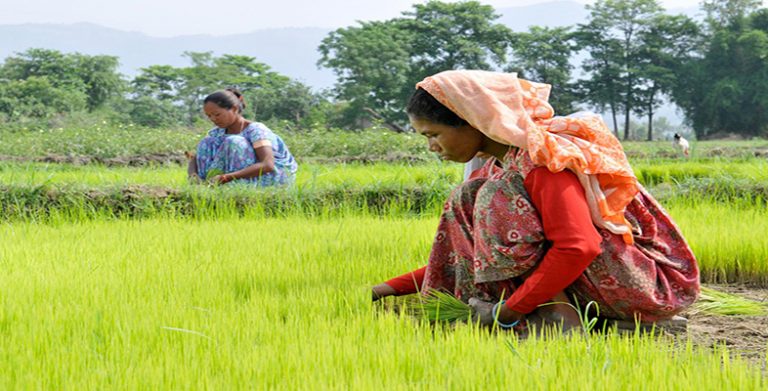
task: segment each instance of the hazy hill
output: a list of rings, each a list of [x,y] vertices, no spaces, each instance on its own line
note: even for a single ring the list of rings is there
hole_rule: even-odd
[[[216,54],[239,54],[252,56],[269,65],[277,71],[319,88],[332,86],[334,75],[329,70],[318,70],[315,64],[318,58],[317,48],[321,40],[331,30],[319,28],[294,28],[258,30],[251,33],[225,36],[196,35],[167,38],[154,37],[138,32],[128,32],[87,23],[65,25],[43,24],[0,25],[0,59],[33,47],[54,49],[66,52],[79,52],[92,55],[101,54],[119,56],[122,73],[132,76],[142,67],[158,64],[181,66],[189,65],[188,60],[181,55],[186,51],[212,51]]]

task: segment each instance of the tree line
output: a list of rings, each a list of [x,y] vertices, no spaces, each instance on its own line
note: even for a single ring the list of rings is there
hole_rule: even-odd
[[[586,6],[589,14],[585,23],[566,27],[532,27],[526,32],[514,32],[500,23],[494,8],[475,1],[448,3],[433,1],[417,5],[391,20],[359,23],[333,31],[321,41],[319,66],[333,70],[338,80],[331,90],[318,92],[247,56],[191,52],[185,53],[190,65],[183,67],[156,65],[143,68],[131,81],[119,75],[117,57],[61,53],[55,50],[31,49],[8,58],[0,66],[0,123],[48,122],[77,112],[154,127],[195,125],[200,120],[200,101],[207,93],[231,85],[243,90],[247,99],[246,116],[281,123],[282,127],[298,130],[322,127],[355,129],[368,124],[371,119],[382,122],[394,130],[406,131],[407,118],[402,109],[416,82],[429,75],[448,69],[482,69],[518,72],[520,77],[553,84],[551,101],[557,113],[564,114],[581,109],[591,109],[606,113],[618,137],[631,138],[632,116],[647,118],[645,139],[654,139],[655,113],[665,100],[677,105],[699,139],[730,132],[748,137],[768,135],[768,9],[761,8],[761,0],[706,0],[700,5],[705,17],[700,21],[681,15],[667,15],[657,0],[598,0]]]

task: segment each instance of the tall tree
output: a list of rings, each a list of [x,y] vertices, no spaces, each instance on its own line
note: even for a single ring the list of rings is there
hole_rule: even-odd
[[[674,90],[672,95],[693,126],[698,138],[704,139],[717,134],[730,133],[751,137],[768,133],[768,56],[768,32],[765,27],[768,26],[768,10],[760,10],[748,15],[732,12],[723,8],[722,12],[727,12],[728,16],[709,15],[710,22],[706,38],[707,43],[703,49],[704,55],[688,63],[679,78],[684,81]],[[710,21],[724,21],[724,25]]]
[[[592,56],[593,52],[599,60],[608,46],[618,51],[610,56],[618,60],[619,78],[623,92],[613,91],[614,99],[620,99],[625,114],[624,139],[629,139],[630,119],[636,103],[636,92],[639,83],[637,63],[642,46],[641,35],[650,28],[650,21],[662,14],[662,9],[656,0],[598,0],[594,4],[586,6],[590,13],[588,24],[582,25],[583,37],[588,37],[590,41],[585,42],[587,50]],[[597,75],[601,80],[606,75]]]
[[[576,99],[575,87],[571,82],[571,72],[573,68],[570,62],[571,55],[577,48],[573,35],[569,27],[561,27],[553,28],[533,26],[527,32],[511,33],[511,43],[513,54],[513,58],[506,70],[518,72],[521,77],[535,81],[547,83],[553,85],[553,90],[550,102],[557,112],[568,113],[574,111]]]
[[[491,69],[492,63],[500,66],[505,63],[511,32],[506,26],[492,22],[500,17],[491,6],[483,5],[476,1],[468,1],[449,3],[433,0],[423,4],[414,4],[414,10],[402,13],[407,17],[405,27],[412,33],[411,56],[415,80],[446,70],[457,69]]]
[[[758,9],[762,5],[762,0],[705,0],[700,4],[706,15],[706,19],[710,27],[714,30],[741,22],[750,14]]]
[[[73,55],[76,68],[76,73],[79,78],[84,83],[84,91],[88,97],[88,108],[91,110],[104,106],[111,98],[119,96],[123,93],[126,87],[126,83],[121,76],[118,71],[119,62],[117,57],[101,55],[93,56],[78,54]]]
[[[575,35],[576,41],[581,47],[588,51],[589,55],[582,64],[582,69],[591,77],[577,82],[579,93],[581,100],[602,112],[607,107],[610,111],[614,133],[618,139],[619,131],[617,116],[622,107],[622,100],[623,82],[620,77],[621,71],[621,43],[618,38],[605,37],[602,32],[605,28],[599,20],[593,20],[587,24],[579,26]]]
[[[410,46],[413,39],[410,32],[403,27],[403,21],[396,19],[383,22],[360,22],[359,26],[336,29],[323,39],[319,49],[321,57],[317,65],[332,69],[338,78],[334,89],[337,98],[351,103],[346,111],[350,113],[348,126],[358,122],[367,110],[375,111],[378,115],[392,123],[402,119],[402,106],[406,88],[411,79]]]
[[[659,15],[650,22],[650,28],[641,32],[639,37],[641,42],[637,63],[638,75],[637,104],[634,108],[635,113],[647,116],[647,140],[651,141],[653,137],[654,112],[661,104],[661,94],[670,93],[675,86],[684,64],[690,61],[695,52],[699,35],[698,25],[688,17],[681,15],[672,16],[668,15]]]
[[[322,55],[318,65],[333,69],[338,78],[335,88],[338,98],[350,101],[349,110],[354,111],[358,119],[366,111],[382,117],[395,128],[406,121],[403,109],[415,83],[427,76],[441,71],[453,69],[491,69],[494,64],[500,66],[504,63],[509,43],[510,30],[502,25],[493,23],[499,16],[495,14],[492,7],[483,5],[475,1],[452,3],[431,1],[415,5],[413,11],[404,12],[403,17],[381,22],[363,22],[358,26],[338,29],[325,38],[319,49]]]
[[[312,105],[317,103],[318,97],[306,86],[274,71],[266,64],[258,62],[253,57],[227,54],[217,57],[210,52],[188,52],[184,54],[190,60],[191,66],[180,68],[165,66],[153,66],[142,69],[132,82],[133,91],[137,98],[134,103],[138,107],[146,107],[153,99],[162,110],[155,110],[156,116],[140,116],[144,122],[162,122],[167,118],[175,118],[174,114],[167,111],[172,107],[182,110],[186,123],[192,123],[198,118],[204,97],[214,91],[231,87],[239,88],[244,94],[247,103],[245,115],[266,120],[271,119],[286,120],[297,123],[308,113]]]
[[[173,67],[169,65],[152,65],[145,68],[141,68],[138,75],[135,76],[131,83],[134,93],[146,97],[150,97],[158,100],[172,102],[177,99],[180,89],[184,82],[184,78],[181,69]]]

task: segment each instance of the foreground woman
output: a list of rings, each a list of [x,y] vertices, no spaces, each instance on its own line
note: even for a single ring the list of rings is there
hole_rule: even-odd
[[[245,105],[242,94],[234,89],[227,89],[210,94],[205,98],[203,110],[210,121],[216,125],[198,145],[196,156],[190,156],[188,171],[189,178],[193,182],[207,181],[214,184],[224,184],[230,182],[248,183],[263,186],[287,184],[293,183],[298,166],[283,140],[263,124],[246,120],[242,114]]]
[[[563,323],[564,327],[574,327],[580,323],[575,312],[565,303],[538,307],[547,302],[597,302],[602,316],[622,320],[656,321],[670,318],[692,304],[699,294],[699,273],[694,255],[671,218],[637,182],[620,144],[598,116],[586,114],[555,118],[548,100],[550,85],[528,82],[511,74],[477,71],[446,71],[421,81],[406,108],[413,128],[428,139],[429,148],[449,161],[466,162],[481,152],[493,157],[453,192],[444,207],[427,266],[373,287],[373,298],[437,290],[449,292],[470,305],[481,323],[509,328],[524,328],[529,314]]]

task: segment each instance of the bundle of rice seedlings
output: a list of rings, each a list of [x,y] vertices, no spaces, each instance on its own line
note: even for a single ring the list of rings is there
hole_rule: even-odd
[[[751,316],[768,315],[768,303],[754,301],[740,296],[719,291],[710,288],[702,287],[700,297],[694,305],[690,309],[689,313],[693,315],[698,314],[723,315],[744,315]]]
[[[215,168],[211,168],[206,174],[206,178],[204,179],[208,180],[214,177],[215,176],[224,174],[224,171],[221,169]]]
[[[465,303],[448,293],[433,290],[413,301],[409,304],[411,314],[419,318],[431,321],[451,322],[459,320],[466,320],[471,318],[471,308]]]

